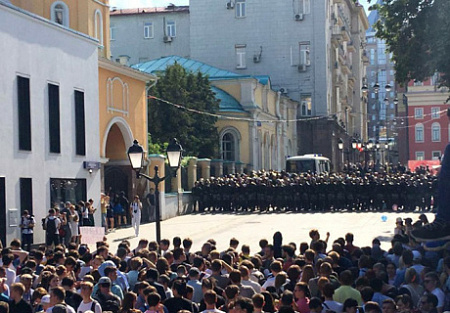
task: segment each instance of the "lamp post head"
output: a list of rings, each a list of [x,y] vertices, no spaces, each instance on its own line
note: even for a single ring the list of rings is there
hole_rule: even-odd
[[[357,148],[357,143],[356,139],[353,139],[352,142],[352,148],[355,149]]]
[[[386,92],[390,92],[392,90],[392,86],[390,84],[386,84],[385,89]]]
[[[379,149],[380,148],[380,144],[378,140],[377,140],[375,144],[376,149]]]
[[[372,149],[373,145],[372,139],[371,141],[370,139],[367,143],[367,147],[368,149]]]
[[[144,161],[144,150],[137,140],[134,140],[133,145],[129,148],[127,152],[128,156],[132,169],[138,172],[142,169]]]
[[[343,150],[344,146],[344,142],[341,137],[340,139],[339,137],[338,144],[338,148],[339,150]]]
[[[166,150],[166,152],[170,168],[176,171],[180,166],[182,157],[182,153],[183,151],[182,147],[179,143],[176,138],[173,138],[170,142]]]
[[[377,83],[375,83],[373,87],[375,93],[378,93],[379,89],[380,89],[380,85]]]

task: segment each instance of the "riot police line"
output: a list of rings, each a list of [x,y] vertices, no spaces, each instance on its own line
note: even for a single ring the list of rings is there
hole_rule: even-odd
[[[426,211],[432,210],[436,206],[437,200],[437,176],[421,172],[417,173],[408,171],[393,173],[359,172],[335,173],[328,174],[300,173],[301,174],[273,171],[254,171],[248,174],[232,174],[221,177],[214,177],[197,181],[193,189],[192,194],[200,212],[225,211],[315,211],[319,212],[330,211],[384,211],[388,210],[411,211],[417,210]]]

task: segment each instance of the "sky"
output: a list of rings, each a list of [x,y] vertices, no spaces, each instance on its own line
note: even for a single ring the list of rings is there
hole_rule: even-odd
[[[166,6],[170,3],[177,5],[188,5],[190,0],[168,0],[170,1],[164,0],[110,0],[110,6],[120,8],[133,8],[156,7],[162,7]],[[360,0],[360,2],[365,8],[368,15],[368,9],[369,5],[366,0]]]

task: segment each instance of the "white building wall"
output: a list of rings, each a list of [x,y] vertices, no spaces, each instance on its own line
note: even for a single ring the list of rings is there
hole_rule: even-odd
[[[93,198],[97,207],[100,201],[100,171],[94,170],[91,175],[83,167],[83,161],[100,161],[99,142],[98,70],[97,43],[92,39],[0,2],[0,41],[2,45],[0,52],[0,101],[1,105],[0,124],[0,142],[3,150],[0,156],[0,176],[6,177],[6,212],[0,212],[6,215],[7,228],[6,239],[8,244],[12,238],[20,238],[20,229],[16,227],[9,227],[9,209],[16,208],[20,211],[20,177],[32,178],[32,193],[33,209],[36,220],[34,243],[44,243],[44,234],[40,221],[47,213],[50,206],[50,178],[86,179],[87,199]],[[18,112],[17,75],[29,76],[30,82],[31,121],[32,151],[20,151],[18,143]],[[48,82],[54,83],[60,86],[60,106],[61,154],[49,153],[48,96]],[[84,91],[85,102],[86,156],[77,156],[75,152],[75,120],[74,89]],[[99,209],[96,218],[96,225],[100,224]]]

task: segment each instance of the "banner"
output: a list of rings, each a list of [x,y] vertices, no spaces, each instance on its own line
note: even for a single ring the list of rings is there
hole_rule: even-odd
[[[440,166],[440,161],[438,160],[412,160],[408,161],[408,168],[413,172],[415,172],[418,167],[419,169],[422,165],[425,169],[428,167],[428,169],[431,173],[432,174],[437,174],[438,171]]]
[[[104,227],[80,227],[81,241],[82,244],[90,244],[94,245],[99,241],[103,241],[103,239],[105,235],[105,231]]]

